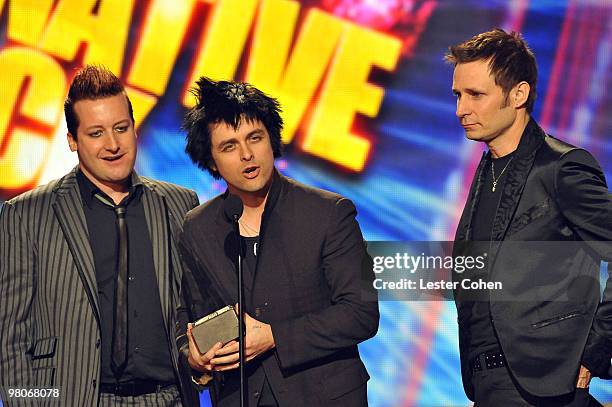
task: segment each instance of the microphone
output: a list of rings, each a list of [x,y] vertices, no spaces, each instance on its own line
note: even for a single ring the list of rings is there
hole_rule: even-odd
[[[225,215],[228,219],[232,221],[237,222],[241,216],[243,212],[243,204],[241,200],[238,196],[232,194],[228,194],[224,201],[223,206],[224,211]]]
[[[236,253],[235,265],[238,278],[238,303],[239,313],[238,317],[239,323],[239,333],[238,337],[239,347],[239,363],[240,385],[240,407],[248,407],[248,399],[246,396],[245,349],[244,311],[244,279],[242,267],[242,257],[240,248]],[[232,194],[228,194],[223,203],[224,214],[233,224],[234,233],[236,241],[236,247],[241,248],[241,243],[239,225],[238,221],[242,214],[244,208],[243,203],[239,197]]]

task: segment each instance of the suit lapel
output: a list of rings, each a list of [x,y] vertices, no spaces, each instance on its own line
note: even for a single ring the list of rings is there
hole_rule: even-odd
[[[235,237],[231,223],[227,220],[223,210],[223,205],[219,205],[215,218],[217,230],[209,239],[214,243],[213,252],[226,254],[217,257],[219,260],[218,269],[211,270],[215,283],[219,285],[222,291],[220,294],[224,299],[228,298],[235,302],[237,301],[237,292],[238,282],[235,265],[232,258],[235,254],[237,249]],[[265,253],[263,249],[264,245],[270,243],[266,238],[268,225],[273,223],[271,217],[283,188],[284,178],[276,169],[273,174],[273,180],[263,214],[260,229],[260,236],[257,250],[258,254],[256,262],[256,270],[254,271],[250,289],[253,290],[258,274],[258,266],[261,262],[260,257]],[[224,200],[227,195],[227,190],[223,198]]]
[[[264,246],[274,245],[273,238],[278,238],[282,233],[282,228],[276,227],[279,223],[283,224],[281,217],[283,211],[275,211],[280,196],[283,191],[283,186],[286,181],[284,177],[275,169],[273,175],[273,179],[268,196],[262,217],[260,228],[259,241],[257,250],[256,267],[251,283],[250,291],[254,291],[256,280],[261,273],[259,271],[259,265],[262,264],[262,257],[267,253],[279,252],[277,247],[264,250]],[[274,232],[267,233],[270,228]]]
[[[99,326],[100,325],[98,295],[93,254],[91,249],[85,216],[83,209],[82,202],[76,178],[76,168],[71,172],[65,176],[55,189],[56,199],[53,204],[53,208],[74,260],[79,274],[94,314]]]
[[[491,260],[493,263],[501,242],[505,237],[510,224],[514,216],[525,186],[527,179],[532,168],[538,150],[544,140],[545,135],[532,118],[526,127],[512,162],[509,164],[508,173],[500,199],[500,202],[495,215],[491,236]]]
[[[219,270],[211,270],[215,283],[219,285],[220,293],[221,297],[235,303],[238,297],[237,290],[238,280],[235,265],[233,258],[237,250],[237,244],[235,235],[233,231],[232,224],[227,220],[223,211],[223,205],[220,205],[216,215],[216,222],[217,232],[209,238],[213,245],[213,253],[225,254],[217,257]]]
[[[495,215],[491,237],[493,241],[500,241],[504,239],[507,230],[514,215],[526,183],[529,174],[533,165],[537,151],[544,139],[544,134],[534,121],[530,120],[524,132],[518,147],[514,158],[508,169],[508,175],[500,199],[500,203]]]
[[[167,207],[164,196],[158,192],[153,184],[143,179],[143,196],[142,194],[144,212],[151,242],[155,271],[164,321],[167,328],[168,324],[168,317],[171,311],[170,279],[169,248],[168,242],[170,242]]]

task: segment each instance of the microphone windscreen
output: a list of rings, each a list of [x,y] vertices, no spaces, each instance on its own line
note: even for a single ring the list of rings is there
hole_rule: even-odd
[[[238,196],[232,194],[228,194],[223,203],[225,216],[230,220],[236,220],[240,218],[242,214],[243,210],[243,204],[241,200]]]

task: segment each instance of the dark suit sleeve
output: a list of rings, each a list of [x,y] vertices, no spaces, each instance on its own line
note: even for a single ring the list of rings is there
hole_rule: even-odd
[[[189,289],[184,282],[186,278],[185,273],[190,272],[189,265],[185,260],[184,255],[184,251],[182,247],[183,233],[181,228],[177,233],[177,246],[179,253],[180,263],[182,272],[179,287],[179,299],[180,303],[177,305],[176,314],[177,319],[175,335],[180,355],[183,345],[187,344],[187,339],[185,335],[187,323],[191,321],[191,317],[188,306],[189,300],[182,298],[189,293],[185,290]],[[186,190],[188,191],[182,195],[186,198],[184,202],[184,211],[182,212],[181,223],[184,221],[184,216],[186,212],[198,206],[199,202],[197,195],[194,190]]]
[[[192,297],[192,286],[189,282],[192,278],[192,271],[193,259],[190,253],[184,246],[183,238],[182,236],[179,245],[180,254],[183,267],[183,274],[181,282],[180,295],[180,303],[177,309],[177,314],[176,339],[179,350],[180,356],[187,358],[189,353],[188,346],[188,340],[186,334],[188,322],[193,322],[194,318],[191,311]]]
[[[609,262],[607,284],[593,321],[591,329],[583,355],[582,364],[590,370],[593,375],[601,377],[609,377],[608,371],[612,354],[612,266],[610,262],[612,258],[612,196],[608,190],[603,172],[595,159],[587,152],[583,150],[573,150],[563,156],[559,163],[559,169],[556,182],[556,190],[559,198],[558,202],[564,216],[570,223],[573,229],[583,241],[605,261]]]
[[[28,352],[31,340],[31,309],[34,292],[35,257],[32,244],[27,235],[23,221],[12,204],[5,202],[0,213],[0,389],[5,390],[9,387],[26,387],[33,384],[33,377],[30,356]]]
[[[379,315],[376,292],[372,286],[373,276],[371,259],[366,251],[361,232],[355,218],[356,212],[354,205],[347,199],[341,199],[336,202],[328,227],[322,254],[322,268],[331,291],[331,305],[323,310],[272,324],[273,336],[275,340],[278,358],[283,370],[330,355],[340,350],[357,344],[375,335],[378,329]]]
[[[180,304],[177,309],[176,343],[179,350],[179,363],[181,366],[181,371],[194,378],[198,378],[204,374],[192,369],[188,363],[189,351],[188,339],[186,335],[187,328],[187,324],[218,309],[218,299],[215,303],[216,296],[208,290],[210,287],[210,283],[206,278],[207,274],[191,250],[189,243],[189,239],[183,231],[179,240],[179,248],[183,269],[180,293]],[[203,386],[199,385],[192,381],[198,391],[203,389]],[[205,352],[209,349],[200,351]]]

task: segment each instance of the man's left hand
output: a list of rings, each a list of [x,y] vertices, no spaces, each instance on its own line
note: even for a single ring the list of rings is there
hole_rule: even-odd
[[[270,325],[257,320],[245,313],[245,361],[249,362],[262,354],[275,347],[275,343]],[[212,370],[222,371],[234,369],[239,366],[239,345],[237,341],[231,341],[220,349],[216,350],[214,358],[210,360],[210,364],[214,366]]]

